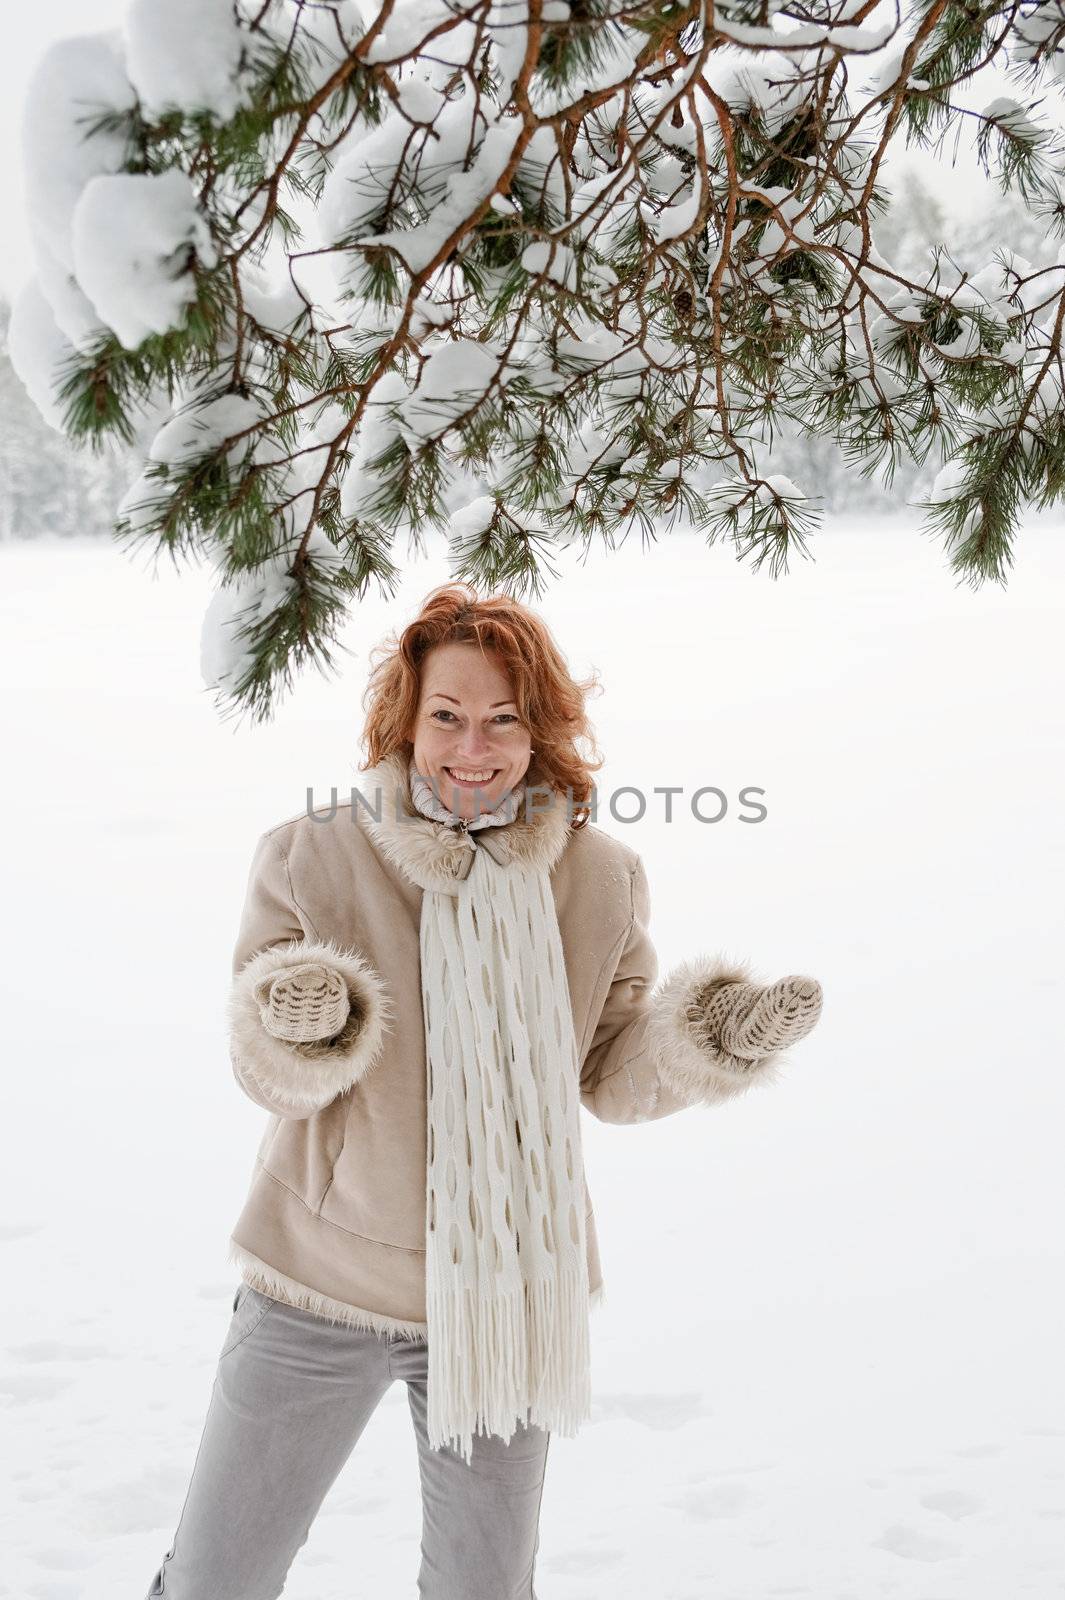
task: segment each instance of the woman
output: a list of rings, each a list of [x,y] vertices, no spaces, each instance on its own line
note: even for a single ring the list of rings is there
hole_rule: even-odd
[[[479,599],[466,585],[443,585],[375,666],[365,700],[368,762],[348,804],[294,817],[265,832],[255,851],[233,965],[230,1057],[240,1088],[271,1114],[229,1253],[242,1275],[178,1532],[149,1593],[172,1600],[274,1600],[322,1502],[391,1382],[405,1381],[419,1451],[423,1510],[419,1595],[425,1600],[531,1600],[547,1449],[553,1430],[571,1437],[590,1413],[588,1315],[603,1293],[594,1218],[581,1157],[579,1106],[610,1123],[634,1123],[725,1100],[778,1075],[783,1049],[811,1030],[821,1010],[820,985],[798,977],[760,988],[741,965],[704,957],[682,964],[657,988],[647,880],[637,852],[588,822],[592,767],[576,750],[589,736],[584,697],[540,618],[510,597]]]

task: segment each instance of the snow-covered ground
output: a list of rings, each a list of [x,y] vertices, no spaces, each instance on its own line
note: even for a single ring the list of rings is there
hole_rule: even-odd
[[[1061,519],[1027,529],[1009,589],[956,587],[938,546],[904,521],[829,526],[816,540],[816,558],[776,583],[691,540],[561,565],[565,577],[537,603],[577,672],[596,667],[607,691],[591,703],[608,763],[599,792],[634,784],[649,796],[644,821],[599,820],[640,849],[649,870],[661,967],[718,948],[750,956],[764,977],[810,971],[825,983],[825,1015],[779,1087],[635,1128],[583,1122],[608,1298],[593,1320],[595,1416],[575,1440],[553,1439],[542,1509],[537,1600],[1047,1600],[1065,1594],[1065,1397],[1062,1376],[1062,668],[1065,554]],[[6,697],[3,1203],[0,1252],[5,1289],[0,1391],[9,1475],[0,1594],[23,1600],[142,1600],[181,1511],[236,1281],[225,1255],[265,1115],[238,1094],[228,1066],[223,1021],[231,950],[252,848],[260,830],[355,782],[367,650],[448,576],[440,549],[411,568],[398,601],[362,606],[335,679],[303,678],[268,728],[221,720],[197,674],[206,574],[150,573],[112,546],[48,542],[0,549],[0,629]],[[290,1600],[393,1600],[413,1595],[421,1517],[413,1437],[402,1384],[396,1383],[331,1492],[285,1588]],[[707,784],[725,790],[731,809],[717,825],[695,821],[686,801]],[[767,821],[739,822],[739,789],[764,787]],[[684,788],[672,824],[654,785]]]

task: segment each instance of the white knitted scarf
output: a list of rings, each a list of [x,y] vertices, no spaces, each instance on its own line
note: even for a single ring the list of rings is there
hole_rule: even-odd
[[[428,1073],[426,1280],[428,1343],[428,1435],[432,1448],[453,1444],[470,1462],[474,1431],[511,1438],[519,1425],[533,1424],[571,1437],[590,1412],[589,1308],[584,1177],[579,1118],[579,1065],[564,957],[548,870],[514,862],[501,866],[485,848],[477,848],[472,869],[455,892],[424,890],[420,926],[422,989]],[[430,804],[411,773],[411,796],[424,815],[434,814]],[[482,827],[513,815],[505,801],[500,816],[483,812]]]

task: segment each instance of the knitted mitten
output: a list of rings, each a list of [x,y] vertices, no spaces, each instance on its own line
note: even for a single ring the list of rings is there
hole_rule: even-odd
[[[694,989],[686,1016],[699,1045],[741,1072],[800,1040],[812,1030],[821,1015],[823,993],[820,983],[810,977],[790,976],[764,987],[747,981],[713,980]]]
[[[344,1027],[350,1012],[350,1002],[347,984],[339,970],[320,963],[308,962],[288,968],[261,984],[256,994],[263,1026],[275,1038],[293,1043],[330,1039]]]

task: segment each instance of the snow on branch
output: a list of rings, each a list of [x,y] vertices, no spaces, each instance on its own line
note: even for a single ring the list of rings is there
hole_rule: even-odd
[[[535,588],[554,548],[684,527],[732,541],[739,557],[779,574],[816,524],[816,496],[772,463],[775,422],[831,439],[865,473],[908,457],[956,463],[927,507],[964,579],[1003,578],[1020,507],[1065,493],[1062,358],[1065,202],[1054,117],[1031,92],[1065,83],[1065,6],[921,0],[889,16],[868,0],[401,0],[131,0],[122,30],[60,42],[41,61],[25,107],[26,188],[39,271],[13,312],[11,350],[24,383],[50,421],[91,444],[162,412],[161,433],[118,512],[119,536],[209,557],[255,623],[230,650],[219,642],[233,607],[213,612],[210,681],[237,703],[265,715],[293,661],[323,659],[352,597],[395,582],[394,540],[445,532],[456,578]],[[977,158],[1003,189],[1017,188],[1058,245],[1053,259],[1033,264],[1005,250],[965,274],[937,247],[914,277],[877,249],[892,144],[941,138],[963,116],[975,125]],[[1018,87],[962,111],[960,89],[996,58]]]

